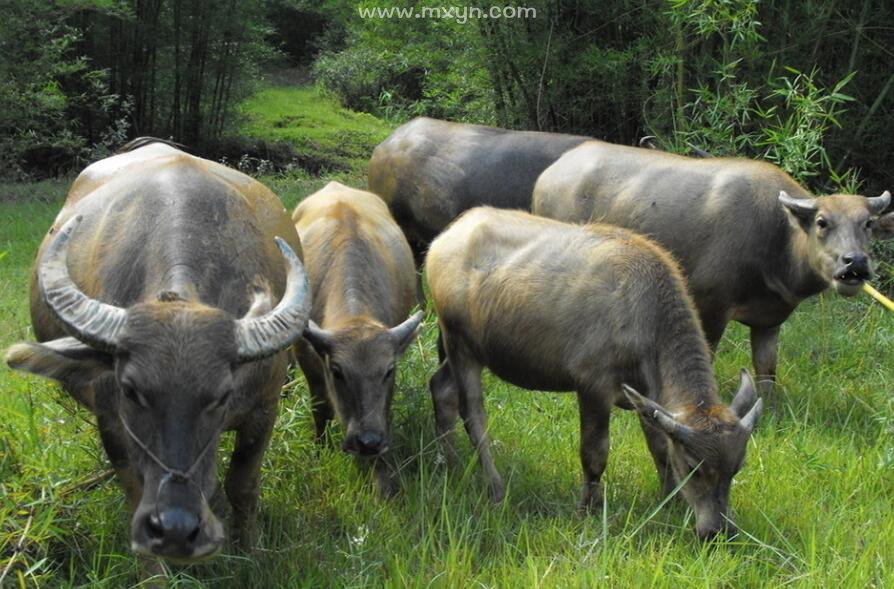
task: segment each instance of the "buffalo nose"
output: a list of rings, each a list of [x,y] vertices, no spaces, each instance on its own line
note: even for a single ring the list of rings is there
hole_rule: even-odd
[[[374,455],[380,453],[382,450],[384,441],[384,437],[378,432],[370,430],[362,431],[357,437],[356,442],[356,448],[357,452],[363,455]]]
[[[846,272],[856,278],[864,279],[868,279],[870,274],[870,262],[867,254],[860,252],[852,252],[842,256],[841,260],[845,267]]]
[[[842,261],[846,266],[856,268],[868,268],[868,263],[869,259],[867,255],[861,252],[852,252],[842,256]]]
[[[196,514],[181,508],[170,508],[158,513],[151,513],[146,517],[145,524],[148,537],[162,545],[174,545],[187,546],[194,543],[199,533],[200,525],[200,519]]]

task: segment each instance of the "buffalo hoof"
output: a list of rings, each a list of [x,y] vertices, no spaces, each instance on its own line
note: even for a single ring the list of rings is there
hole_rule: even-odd
[[[498,504],[502,502],[505,496],[505,486],[501,479],[497,481],[491,482],[488,486],[490,498],[492,502]]]
[[[597,513],[602,510],[604,498],[602,485],[599,481],[592,483],[584,483],[579,504],[578,509],[581,514],[588,514]]]

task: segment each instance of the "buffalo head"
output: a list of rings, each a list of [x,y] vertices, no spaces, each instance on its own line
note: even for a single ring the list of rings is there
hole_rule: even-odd
[[[797,229],[804,232],[807,238],[807,257],[811,268],[839,293],[850,297],[860,292],[863,282],[871,279],[870,237],[890,237],[890,232],[883,229],[894,221],[894,212],[879,219],[879,215],[888,207],[892,197],[888,191],[877,197],[837,194],[812,198],[792,198],[783,190],[779,195],[779,199],[789,213]],[[876,222],[881,229],[876,229]]]
[[[37,270],[40,295],[62,327],[72,336],[44,343],[16,344],[6,354],[9,366],[59,380],[76,397],[95,411],[105,447],[113,464],[129,464],[130,481],[123,478],[134,508],[131,529],[132,547],[138,552],[183,561],[199,560],[218,552],[225,538],[223,526],[207,504],[216,487],[216,452],[220,433],[232,425],[235,416],[253,405],[252,388],[244,386],[258,368],[257,362],[289,346],[303,331],[310,309],[307,280],[300,260],[284,240],[275,238],[287,266],[287,285],[280,303],[273,309],[268,296],[257,296],[249,312],[242,318],[169,292],[160,293],[157,299],[122,308],[88,297],[70,278],[67,263],[68,244],[80,221],[80,215],[68,221],[45,250]]]
[[[336,330],[324,330],[311,321],[303,335],[323,360],[326,367],[324,371],[330,398],[346,430],[343,446],[344,450],[357,455],[370,457],[386,452],[388,445],[389,416],[395,381],[395,367],[398,358],[418,334],[423,316],[421,311],[416,313],[397,326],[389,328],[376,321],[359,318]]]
[[[697,536],[702,539],[710,539],[723,530],[736,531],[729,518],[729,494],[733,478],[743,465],[748,440],[762,412],[762,400],[757,398],[754,383],[747,371],[742,370],[739,390],[728,408],[721,404],[710,407],[692,407],[673,413],[652,400],[641,395],[631,387],[624,385],[623,390],[629,402],[648,424],[662,432],[667,438],[667,460],[677,483],[686,481],[679,491],[695,512]]]

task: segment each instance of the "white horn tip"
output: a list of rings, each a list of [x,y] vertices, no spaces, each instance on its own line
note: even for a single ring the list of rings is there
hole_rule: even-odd
[[[291,258],[293,257],[297,257],[294,251],[291,247],[286,240],[279,236],[275,236],[274,239],[276,244],[284,256]]]

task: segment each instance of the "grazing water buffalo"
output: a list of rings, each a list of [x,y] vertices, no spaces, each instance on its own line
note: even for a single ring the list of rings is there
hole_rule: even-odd
[[[637,410],[666,494],[687,477],[681,491],[696,513],[697,534],[708,539],[725,527],[731,479],[742,466],[748,439],[761,413],[762,401],[757,399],[751,379],[743,369],[740,388],[729,408],[721,402],[712,370],[710,354],[682,276],[669,255],[652,242],[625,229],[604,225],[570,225],[520,212],[478,207],[464,214],[433,242],[426,259],[428,280],[448,358],[430,380],[438,431],[448,456],[453,455],[451,433],[459,408],[473,444],[477,447],[494,498],[502,498],[504,486],[490,454],[481,389],[481,371],[485,367],[504,380],[526,389],[577,392],[581,429],[580,454],[584,475],[581,508],[599,507],[603,500],[601,478],[607,462],[610,411],[614,405]]]
[[[405,232],[419,263],[432,239],[463,211],[476,206],[488,205],[500,208],[529,210],[534,183],[541,172],[569,149],[587,141],[587,137],[537,132],[512,131],[482,126],[447,122],[424,117],[413,120],[397,129],[374,150],[368,169],[368,182],[371,191],[381,196],[388,204],[395,219]]]
[[[417,334],[423,317],[422,311],[406,318],[416,302],[416,272],[410,247],[382,200],[374,194],[331,182],[326,187],[305,199],[294,211],[293,220],[302,239],[308,276],[313,290],[312,321],[295,347],[298,360],[308,381],[313,400],[313,410],[317,440],[321,439],[335,409],[346,430],[343,449],[361,457],[373,458],[377,487],[384,495],[393,492],[392,476],[383,455],[388,448],[390,409],[394,390],[396,361]]]
[[[31,295],[32,322],[38,343],[19,343],[10,348],[5,359],[11,367],[57,380],[79,402],[95,414],[104,447],[133,507],[131,539],[135,552],[183,561],[194,561],[217,553],[225,538],[224,528],[207,503],[216,488],[216,451],[221,431],[236,430],[235,446],[226,480],[226,491],[234,513],[236,539],[248,539],[257,511],[260,464],[274,423],[279,390],[285,376],[287,348],[304,330],[310,309],[307,281],[300,260],[300,243],[286,211],[273,193],[243,174],[145,137],[126,146],[125,152],[97,162],[79,174],[59,215],[42,243],[35,262]]]
[[[871,275],[869,243],[876,217],[890,204],[890,193],[871,198],[853,195],[836,194],[814,198],[785,172],[769,163],[727,158],[695,159],[667,153],[590,141],[568,152],[542,174],[535,186],[533,212],[554,219],[575,222],[602,222],[630,228],[653,239],[670,251],[684,270],[710,346],[715,349],[730,319],[750,326],[754,369],[767,392],[775,379],[779,327],[802,300],[831,286],[842,295],[854,295]],[[889,214],[882,224],[891,224],[894,214]]]

